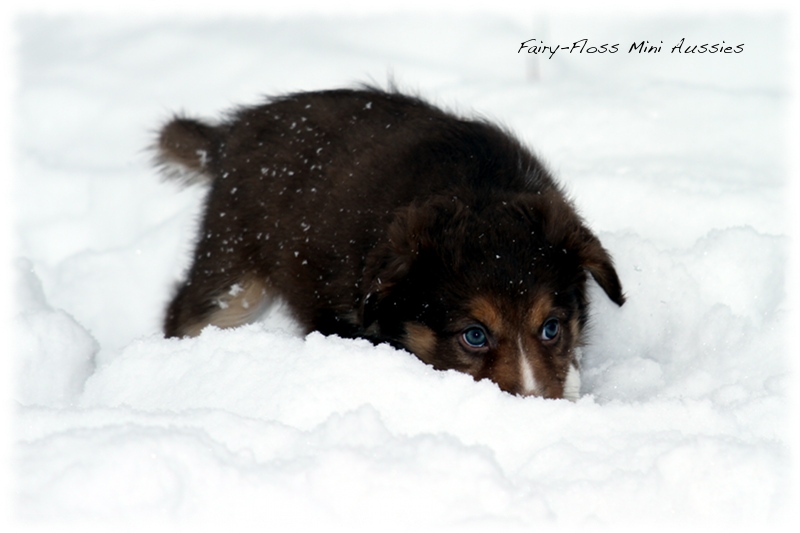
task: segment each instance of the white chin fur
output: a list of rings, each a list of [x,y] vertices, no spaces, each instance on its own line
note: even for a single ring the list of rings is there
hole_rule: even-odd
[[[570,365],[564,384],[563,398],[572,401],[576,401],[580,396],[580,387],[581,383],[580,372],[574,365]]]

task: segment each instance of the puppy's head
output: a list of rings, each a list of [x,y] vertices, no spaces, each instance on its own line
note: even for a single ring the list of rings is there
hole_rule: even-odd
[[[621,286],[609,255],[559,193],[549,193],[480,198],[438,197],[400,211],[390,228],[388,242],[372,251],[365,276],[366,292],[362,307],[362,322],[375,337],[402,346],[437,369],[456,369],[479,379],[487,378],[511,394],[577,399],[580,382],[577,351],[587,319],[586,272],[590,273],[611,299],[621,306],[624,301]]]

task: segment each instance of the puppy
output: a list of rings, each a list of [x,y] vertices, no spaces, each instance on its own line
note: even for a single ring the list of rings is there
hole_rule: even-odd
[[[368,87],[289,94],[256,106],[236,109],[215,125],[178,115],[164,126],[157,141],[157,158],[163,167],[211,184],[192,265],[165,313],[164,332],[169,337],[198,335],[205,326],[233,327],[255,319],[274,297],[282,298],[304,330],[362,338],[408,350],[436,369],[456,369],[479,380],[488,378],[510,394],[576,399],[579,391],[579,348],[587,318],[587,271],[616,305],[624,302],[621,285],[609,254],[586,226],[540,162],[509,133],[485,121],[457,117],[415,97]]]

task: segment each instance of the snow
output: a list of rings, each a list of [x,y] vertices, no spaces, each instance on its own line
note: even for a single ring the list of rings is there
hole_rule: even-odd
[[[361,16],[229,17],[24,16],[16,19],[18,76],[13,119],[14,318],[13,513],[21,526],[117,524],[134,527],[258,524],[259,529],[413,529],[522,530],[552,526],[708,526],[750,529],[780,522],[791,506],[787,269],[789,258],[787,116],[789,101],[786,19],[761,13],[627,16],[529,15],[491,14],[365,14]],[[384,81],[391,76],[402,86],[456,111],[482,114],[509,126],[547,162],[614,258],[629,301],[619,309],[593,284],[590,344],[583,349],[581,398],[575,402],[515,397],[456,372],[437,372],[401,350],[312,333],[305,338],[279,303],[262,322],[231,330],[208,329],[196,339],[163,339],[159,322],[172,287],[188,263],[204,190],[159,180],[147,151],[155,129],[174,110],[212,117],[233,105],[258,102],[262,95]],[[744,54],[694,56],[627,54],[628,44],[644,40],[670,47],[682,38],[698,43],[745,43]],[[586,37],[594,45],[622,43],[616,55],[516,54],[520,42],[532,38],[564,45]]]

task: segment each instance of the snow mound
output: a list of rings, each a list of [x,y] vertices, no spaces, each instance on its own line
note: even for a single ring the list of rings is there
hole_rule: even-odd
[[[15,334],[17,385],[15,400],[23,405],[36,405],[58,407],[73,406],[79,397],[85,382],[94,370],[94,356],[98,349],[97,343],[88,331],[66,312],[48,305],[40,283],[33,271],[29,261],[19,259],[16,264],[17,312],[12,327]]]

